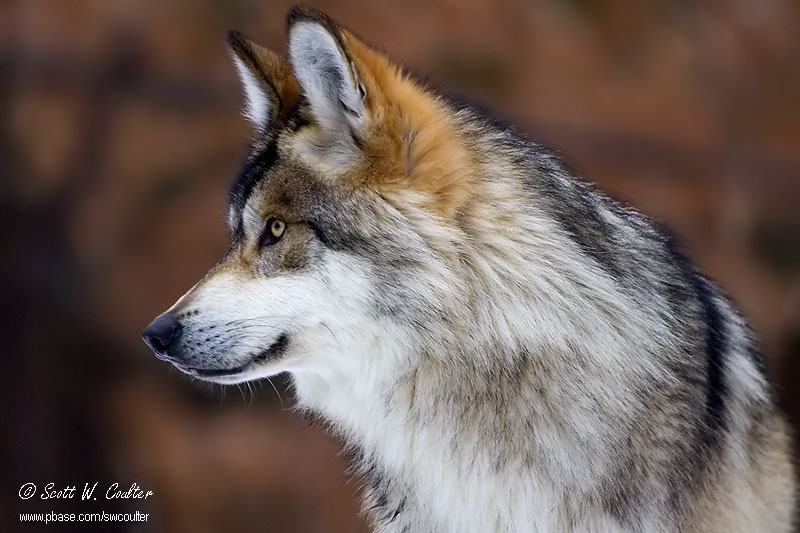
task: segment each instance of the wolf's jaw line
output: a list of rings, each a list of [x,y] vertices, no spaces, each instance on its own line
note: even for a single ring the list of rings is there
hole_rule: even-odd
[[[237,367],[225,369],[211,369],[177,366],[188,373],[200,378],[231,377],[242,374],[256,364],[262,362],[279,355],[283,352],[288,344],[288,335],[284,333],[280,335],[276,341],[245,364]]]

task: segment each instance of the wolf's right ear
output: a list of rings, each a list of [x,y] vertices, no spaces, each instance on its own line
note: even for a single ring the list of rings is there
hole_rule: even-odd
[[[244,114],[259,131],[265,131],[295,100],[299,94],[297,82],[291,69],[285,60],[273,52],[249,40],[237,31],[229,31],[226,40],[242,84],[245,99]]]

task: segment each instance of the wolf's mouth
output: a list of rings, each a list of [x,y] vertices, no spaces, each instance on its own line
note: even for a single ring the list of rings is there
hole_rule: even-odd
[[[279,336],[278,339],[267,348],[253,357],[251,360],[244,364],[236,367],[223,369],[184,367],[186,371],[198,377],[205,378],[229,376],[240,374],[255,364],[271,359],[278,356],[284,352],[288,344],[288,335],[284,333]]]

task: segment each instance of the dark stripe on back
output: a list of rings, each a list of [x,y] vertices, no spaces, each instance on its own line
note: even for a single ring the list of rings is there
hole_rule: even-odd
[[[720,440],[720,432],[725,429],[725,403],[728,390],[725,381],[725,358],[728,348],[727,338],[728,334],[725,320],[716,301],[717,292],[711,282],[699,273],[692,264],[677,247],[674,239],[669,232],[662,230],[666,238],[665,243],[675,266],[694,290],[703,316],[697,318],[702,321],[704,335],[706,379],[706,395],[704,421],[700,434],[701,444],[708,449],[714,447]]]
[[[719,437],[713,433],[724,429],[725,421],[725,401],[727,393],[727,386],[724,379],[725,363],[724,359],[727,349],[727,333],[725,323],[719,308],[714,299],[714,293],[708,280],[696,273],[693,277],[693,283],[704,312],[706,321],[706,353],[707,377],[705,429],[704,441],[711,446]]]

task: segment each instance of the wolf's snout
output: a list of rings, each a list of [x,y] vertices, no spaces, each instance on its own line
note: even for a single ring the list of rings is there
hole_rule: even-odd
[[[180,337],[182,330],[181,326],[176,316],[170,312],[159,316],[147,326],[142,335],[144,341],[147,345],[156,355],[159,359],[169,359],[169,347]]]

